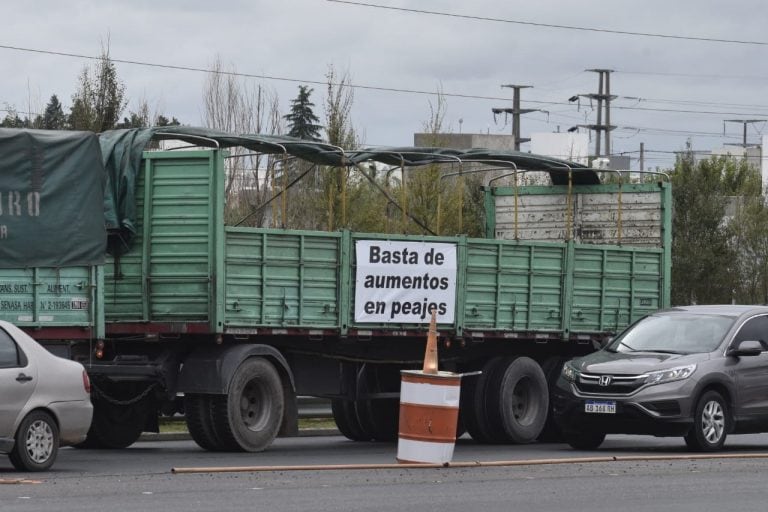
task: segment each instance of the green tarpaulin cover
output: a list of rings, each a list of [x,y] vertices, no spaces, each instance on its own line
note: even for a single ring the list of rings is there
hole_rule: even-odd
[[[106,241],[104,218],[104,171],[98,139],[94,133],[34,130],[0,129],[0,240],[0,268],[58,267],[101,264],[104,260]]]
[[[345,151],[333,145],[282,136],[251,134],[237,135],[205,128],[174,126],[106,131],[98,135],[88,132],[0,129],[0,268],[43,266],[62,267],[103,263],[108,231],[110,251],[119,255],[127,250],[136,231],[136,180],[141,168],[142,155],[152,139],[179,139],[198,146],[221,148],[240,146],[259,153],[282,154],[322,165],[337,166],[353,165],[371,161],[392,165],[415,166],[437,163],[479,162],[505,167],[549,172],[554,184],[568,183],[569,171],[574,184],[600,183],[596,172],[582,165],[520,152],[503,152],[481,149],[461,150],[429,147],[379,148]]]

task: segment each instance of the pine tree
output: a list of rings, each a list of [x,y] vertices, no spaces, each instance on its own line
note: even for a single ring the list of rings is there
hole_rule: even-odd
[[[83,69],[79,78],[78,88],[72,98],[72,104],[69,119],[69,127],[76,130],[88,130],[96,132],[100,132],[114,128],[119,120],[120,116],[126,105],[124,83],[118,78],[116,68],[109,56],[108,46],[102,49],[101,57],[93,70],[87,67]]]
[[[309,100],[313,89],[303,85],[299,87],[299,92],[297,98],[291,101],[291,112],[283,117],[288,123],[289,131],[287,135],[307,140],[316,141],[320,141],[320,131],[323,127],[318,124],[319,119],[313,112],[314,103]]]
[[[50,130],[61,130],[65,129],[66,123],[66,117],[63,111],[62,106],[57,96],[54,93],[51,97],[44,111],[42,122],[42,128]]]

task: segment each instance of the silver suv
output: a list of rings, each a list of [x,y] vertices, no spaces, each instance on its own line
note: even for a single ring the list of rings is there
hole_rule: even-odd
[[[768,432],[768,307],[725,305],[679,307],[654,313],[637,321],[599,351],[567,362],[553,391],[553,411],[568,443],[576,449],[597,449],[607,433],[648,434],[659,436],[683,436],[689,448],[699,451],[714,451],[722,448],[727,434]]]

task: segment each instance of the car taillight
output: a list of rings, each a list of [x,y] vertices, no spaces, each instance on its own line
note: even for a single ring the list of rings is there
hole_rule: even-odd
[[[86,393],[90,394],[91,392],[91,385],[90,380],[85,370],[83,370],[82,375],[84,388],[86,392]]]

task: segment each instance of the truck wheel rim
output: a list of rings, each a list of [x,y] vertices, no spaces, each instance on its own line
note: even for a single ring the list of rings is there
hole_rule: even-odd
[[[710,401],[704,406],[702,413],[702,432],[706,440],[711,444],[716,444],[722,437],[724,431],[725,423],[724,412],[721,404],[716,401]]]
[[[51,456],[54,446],[53,432],[50,426],[46,421],[38,420],[31,424],[27,432],[26,440],[25,444],[27,452],[31,460],[38,464],[46,462]]]
[[[244,388],[241,396],[240,405],[242,419],[249,430],[254,431],[259,431],[265,428],[269,418],[269,413],[271,405],[271,398],[266,392],[265,387],[257,380],[252,380]]]
[[[531,404],[533,391],[531,381],[526,377],[524,377],[515,385],[512,396],[512,405],[513,415],[516,421],[523,426],[531,423],[533,415],[531,414],[532,410]]]

